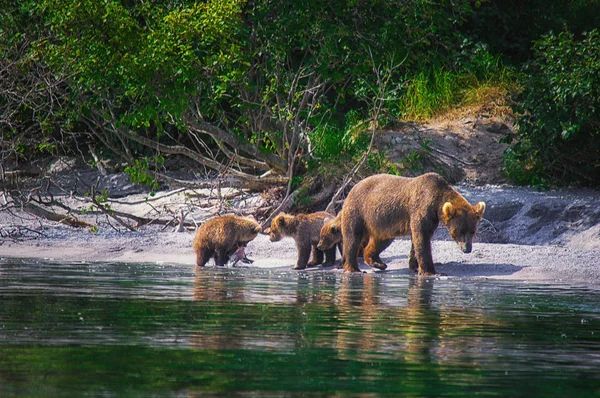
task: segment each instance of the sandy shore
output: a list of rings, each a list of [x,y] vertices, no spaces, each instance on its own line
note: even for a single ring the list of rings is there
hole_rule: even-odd
[[[531,281],[568,282],[600,287],[600,251],[579,249],[550,245],[542,246],[482,243],[476,243],[471,254],[463,254],[453,241],[433,241],[433,254],[437,270],[449,277],[505,279]],[[5,242],[0,247],[0,257],[9,257],[91,262],[130,262],[141,263],[186,264],[193,268],[195,259],[192,247],[193,234],[189,232],[168,232],[126,233],[117,236],[104,236],[87,232],[81,232],[66,239],[39,239],[22,242]],[[251,267],[273,268],[290,270],[296,261],[296,249],[291,238],[275,243],[269,241],[268,236],[260,235],[248,245],[247,256],[255,261]],[[388,265],[387,272],[411,275],[406,263],[411,241],[406,239],[398,239],[382,254],[382,258]],[[367,272],[380,272],[369,267],[361,262],[361,269]],[[330,272],[342,272],[329,267]],[[316,267],[305,272],[321,269]]]
[[[574,283],[600,287],[600,195],[594,191],[557,191],[539,192],[532,189],[502,186],[471,187],[459,185],[458,190],[471,202],[486,201],[487,209],[478,231],[477,239],[472,254],[463,254],[449,237],[446,228],[440,227],[433,240],[433,257],[438,271],[451,277],[505,279],[528,281],[548,281]],[[194,231],[173,232],[173,227],[146,226],[135,232],[119,231],[104,224],[96,233],[34,218],[21,214],[0,212],[0,257],[11,257],[67,261],[184,264],[194,267],[195,258],[192,248]],[[294,266],[297,254],[293,239],[287,238],[280,242],[271,243],[266,235],[260,235],[247,247],[247,256],[255,261],[251,266],[289,270]],[[119,203],[142,203],[120,209],[140,215],[148,214],[156,208],[168,208],[174,211],[184,205],[193,210],[189,217],[198,223],[212,216],[206,209],[190,206],[183,195],[166,195],[152,204],[153,208],[143,208],[145,195],[140,194],[120,199]],[[409,275],[407,260],[410,244],[409,239],[398,239],[380,255],[388,265],[387,272]],[[260,197],[246,197],[230,204],[239,210],[249,204],[260,205]],[[367,272],[380,272],[362,264],[361,269]],[[18,236],[6,236],[7,231],[19,231]],[[342,272],[331,268],[328,272]],[[112,206],[118,209],[118,202]]]

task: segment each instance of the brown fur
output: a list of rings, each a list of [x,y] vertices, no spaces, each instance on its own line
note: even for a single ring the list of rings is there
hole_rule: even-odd
[[[294,269],[303,269],[309,266],[314,266],[323,263],[323,266],[331,266],[335,261],[335,247],[325,250],[320,250],[316,248],[319,241],[320,233],[326,219],[331,218],[331,214],[324,212],[317,212],[309,214],[300,214],[295,216],[282,213],[278,215],[272,220],[271,225],[265,232],[269,233],[271,242],[278,242],[284,237],[291,237],[295,240],[298,251],[298,258]],[[322,262],[325,255],[325,263]],[[309,261],[312,252],[312,259]]]
[[[317,246],[320,250],[324,250],[332,248],[337,245],[341,245],[342,241],[341,224],[341,213],[334,217],[329,217],[324,220],[324,224],[320,232],[320,238]]]
[[[342,214],[341,212],[334,218],[328,219],[321,230],[319,243],[316,247],[322,250],[337,246],[342,254],[342,264],[344,263],[343,252],[343,239],[341,230],[342,226]],[[377,249],[370,249],[371,256],[365,259],[365,262],[372,267],[381,268],[380,263],[384,265],[382,269],[385,269],[385,266],[378,255],[389,246],[393,241],[393,239],[384,240],[380,242],[376,241],[367,235],[364,235],[359,248],[358,257],[364,257],[364,249],[366,246],[373,247],[377,247]]]
[[[415,178],[407,178],[383,174],[375,175],[362,180],[351,189],[342,209],[342,228],[344,256],[344,270],[352,272],[358,272],[357,254],[362,243],[367,236],[370,240],[364,250],[365,262],[380,269],[388,267],[378,258],[382,248],[396,237],[410,235],[412,240],[408,267],[422,275],[436,274],[431,253],[431,238],[440,221],[447,226],[452,237],[466,254],[471,251],[472,239],[476,231],[477,225],[485,210],[485,203],[481,202],[473,207],[439,175],[434,173],[428,173]]]
[[[230,215],[216,217],[209,220],[202,224],[197,230],[193,244],[193,248],[196,254],[196,265],[202,267],[208,262],[210,258],[214,258],[215,264],[221,266],[227,263],[229,255],[233,254],[239,247],[245,246],[256,237],[261,230],[260,225],[253,219]]]

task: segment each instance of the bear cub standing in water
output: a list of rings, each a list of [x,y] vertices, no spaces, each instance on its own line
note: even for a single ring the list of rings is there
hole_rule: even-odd
[[[196,265],[202,267],[213,257],[217,266],[223,266],[227,263],[229,256],[235,253],[243,260],[245,256],[242,249],[262,231],[261,227],[255,220],[248,218],[228,215],[215,217],[202,224],[197,230],[193,244],[193,248],[196,254]]]
[[[341,223],[342,228],[344,259],[344,270],[348,272],[359,272],[357,257],[362,242],[368,237],[369,244],[364,250],[364,258],[378,259],[383,247],[392,238],[411,235],[411,247],[409,257],[409,270],[418,271],[419,275],[431,275],[436,273],[431,252],[431,239],[440,222],[447,227],[453,239],[457,242],[464,253],[470,253],[472,248],[472,240],[479,222],[483,216],[485,209],[485,202],[480,202],[473,206],[447,183],[443,177],[435,173],[428,173],[414,178],[408,178],[384,174],[374,175],[364,179],[353,187],[343,205]],[[380,269],[385,269],[387,265],[377,260],[372,264],[366,261],[370,265]]]
[[[294,269],[299,270],[304,269],[308,266],[314,266],[323,263],[323,266],[329,266],[334,264],[335,260],[335,247],[327,250],[320,250],[316,248],[319,241],[321,228],[323,227],[325,220],[333,216],[326,212],[318,212],[309,214],[300,214],[295,216],[282,213],[278,215],[272,220],[271,225],[265,232],[269,233],[271,242],[275,242],[279,241],[284,237],[291,237],[295,240],[298,253],[298,259]],[[309,261],[312,252],[312,259]],[[325,256],[325,263],[322,262]]]

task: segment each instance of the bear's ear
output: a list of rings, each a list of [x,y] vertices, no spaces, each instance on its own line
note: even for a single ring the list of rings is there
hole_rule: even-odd
[[[486,208],[486,206],[485,202],[480,202],[472,208],[474,209],[474,210],[479,220],[480,219],[482,218]]]
[[[453,205],[449,202],[445,202],[443,206],[442,211],[444,218],[447,220],[451,219],[455,213],[455,209]]]
[[[265,234],[270,234],[271,230],[270,226],[268,229],[267,227],[264,231]]]
[[[333,220],[333,217],[327,217],[323,220],[323,224],[326,224],[332,220]]]
[[[286,223],[285,217],[281,216],[283,217],[278,217],[276,221],[276,225],[279,227],[285,227]]]
[[[254,229],[254,232],[258,233],[262,233],[263,231],[262,232],[262,227],[260,225],[256,225]]]

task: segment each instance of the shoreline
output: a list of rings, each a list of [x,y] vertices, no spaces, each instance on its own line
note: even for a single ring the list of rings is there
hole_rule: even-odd
[[[450,238],[446,227],[440,226],[434,235],[432,243],[432,255],[437,271],[452,277],[554,282],[584,284],[600,288],[600,193],[592,190],[557,190],[541,192],[530,188],[507,186],[477,186],[457,185],[456,189],[471,203],[486,201],[486,211],[477,231],[472,253],[464,255]],[[76,228],[35,217],[16,207],[0,213],[0,257],[7,257],[84,262],[120,262],[189,265],[190,269],[195,269],[195,255],[192,248],[195,231],[173,232],[174,226],[147,224],[132,232],[116,226],[100,214],[81,212],[80,218],[99,226],[95,233],[83,228]],[[180,190],[158,192],[149,205],[146,194],[134,194],[125,196],[110,203],[112,209],[146,217],[169,219],[184,210],[189,212],[187,216],[196,226],[217,214],[252,214],[254,210],[264,205],[264,200],[258,193],[245,193],[228,201],[228,208],[222,209],[217,202],[212,206],[201,206]],[[278,242],[270,242],[267,235],[259,235],[247,246],[247,256],[255,262],[247,267],[291,271],[297,259],[295,243],[290,237]],[[412,275],[408,268],[409,238],[398,238],[380,255],[389,268],[384,273]],[[89,204],[70,197],[60,197],[73,209],[85,209]],[[359,260],[361,271],[380,272],[365,265]],[[210,198],[211,190],[194,192]],[[342,272],[329,267],[327,272]]]
[[[527,245],[484,243],[475,243],[473,253],[463,254],[452,240],[433,240],[432,251],[437,271],[449,278],[482,278],[496,280],[510,280],[528,282],[547,282],[581,284],[596,288],[600,287],[600,250],[590,250],[551,245]],[[67,239],[42,238],[18,242],[4,242],[0,247],[0,257],[70,262],[107,262],[168,264],[189,266],[191,270],[195,269],[195,256],[192,249],[193,233],[161,232],[125,233],[112,236],[92,235],[88,232],[79,231],[79,236],[72,236]],[[255,262],[242,267],[291,271],[296,260],[297,253],[293,240],[289,238],[272,244],[266,235],[260,235],[248,244],[246,255]],[[408,270],[408,254],[410,247],[410,239],[397,239],[380,255],[389,267],[384,271],[376,270],[359,261],[361,270],[372,273],[415,275]],[[319,270],[326,272],[343,272],[332,267],[325,268],[315,267],[304,272]],[[206,267],[213,267],[212,259]]]

